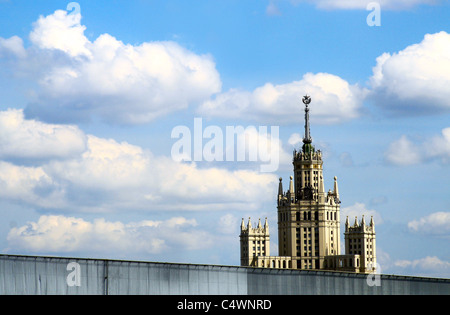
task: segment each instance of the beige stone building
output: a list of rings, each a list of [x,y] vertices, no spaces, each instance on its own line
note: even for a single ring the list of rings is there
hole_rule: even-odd
[[[288,190],[284,192],[282,178],[280,178],[277,197],[278,231],[278,242],[279,256],[270,256],[270,237],[267,217],[263,227],[260,220],[257,227],[253,228],[249,219],[247,226],[242,219],[240,236],[241,248],[241,265],[266,268],[275,268],[333,270],[369,273],[375,271],[376,259],[375,228],[373,218],[371,218],[370,224],[366,225],[364,217],[360,223],[355,218],[355,224],[349,225],[348,218],[345,227],[345,255],[340,254],[341,243],[340,220],[340,199],[337,180],[334,176],[334,188],[325,193],[322,153],[313,146],[310,134],[309,115],[309,106],[311,99],[308,95],[302,99],[305,105],[305,136],[303,140],[303,145],[300,152],[293,151],[293,166],[294,174],[290,178]]]

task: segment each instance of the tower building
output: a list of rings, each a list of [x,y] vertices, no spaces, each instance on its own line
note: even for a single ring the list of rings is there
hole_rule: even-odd
[[[246,266],[252,265],[254,257],[263,256],[270,256],[270,244],[269,229],[267,217],[263,228],[261,224],[261,220],[259,220],[257,227],[253,229],[251,222],[250,217],[249,219],[247,227],[244,223],[244,219],[242,219],[241,228],[240,240],[241,244],[241,265]]]
[[[246,266],[278,268],[343,270],[357,272],[373,272],[376,260],[375,237],[374,223],[372,218],[369,226],[365,226],[364,217],[360,225],[357,221],[352,227],[346,222],[345,231],[345,248],[347,255],[340,255],[340,206],[341,202],[338,187],[337,177],[334,177],[333,189],[325,193],[322,153],[314,148],[310,131],[309,106],[311,102],[311,96],[306,96],[302,98],[305,106],[305,131],[301,151],[293,150],[293,166],[294,176],[290,176],[288,190],[284,192],[282,177],[279,181],[277,204],[278,242],[279,256],[270,256],[270,251],[262,252],[258,247],[258,240],[263,238],[260,231],[251,231],[250,222],[247,228],[242,221],[241,228],[241,265]],[[267,218],[264,233],[265,248],[268,249],[269,237]]]

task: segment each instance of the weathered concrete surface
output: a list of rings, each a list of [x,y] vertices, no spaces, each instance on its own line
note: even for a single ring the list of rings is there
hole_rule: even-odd
[[[88,295],[129,295],[242,295],[266,295],[355,294],[407,295],[412,294],[450,294],[450,279],[442,279],[384,275],[371,275],[368,283],[367,275],[359,274],[318,271],[308,271],[252,268],[233,266],[202,265],[110,260],[50,257],[0,255],[0,294],[57,295],[83,294]]]

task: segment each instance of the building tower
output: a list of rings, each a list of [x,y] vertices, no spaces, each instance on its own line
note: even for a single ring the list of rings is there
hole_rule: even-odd
[[[355,262],[355,267],[360,269],[357,271],[365,273],[376,271],[376,246],[375,227],[373,218],[372,216],[369,225],[366,225],[364,217],[363,215],[360,224],[355,216],[355,221],[353,225],[350,225],[348,217],[347,217],[345,225],[345,250],[347,254],[359,256]]]
[[[305,106],[305,134],[302,147],[300,152],[294,151],[293,158],[294,177],[290,176],[289,190],[284,194],[281,177],[278,192],[278,232],[279,252],[280,256],[291,256],[293,268],[300,269],[322,269],[324,265],[324,258],[328,255],[340,255],[340,225],[339,221],[340,203],[337,181],[334,177],[334,189],[326,194],[324,188],[322,152],[319,150],[315,150],[310,133],[309,108],[312,99],[307,95],[303,99]]]
[[[309,108],[311,97],[307,96],[302,98],[305,106],[305,134],[301,151],[293,150],[293,164],[294,176],[290,176],[289,188],[285,193],[281,177],[279,183],[277,199],[277,215],[279,256],[270,256],[269,231],[267,219],[263,228],[260,220],[257,228],[252,228],[250,218],[247,227],[242,220],[240,237],[241,245],[241,265],[266,268],[286,268],[299,269],[334,270],[366,273],[375,271],[376,260],[375,237],[375,230],[373,218],[367,227],[363,218],[360,224],[356,219],[353,226],[349,226],[348,217],[345,227],[345,241],[346,255],[340,255],[340,206],[341,202],[338,188],[337,177],[334,177],[334,186],[326,194],[324,181],[322,153],[314,147],[310,131]]]
[[[260,218],[256,228],[253,228],[251,222],[250,217],[246,227],[244,223],[244,219],[242,219],[241,226],[240,241],[241,251],[241,266],[257,266],[256,259],[260,256],[270,256],[270,245],[269,226],[266,218],[264,226],[261,225],[261,221]]]

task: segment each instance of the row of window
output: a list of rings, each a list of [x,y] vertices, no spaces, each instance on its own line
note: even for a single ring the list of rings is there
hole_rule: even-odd
[[[303,211],[303,215],[301,215],[301,212],[297,211],[296,213],[295,220],[300,222],[303,218],[304,221],[310,221],[312,220],[317,221],[319,218],[318,211]],[[279,221],[281,222],[285,222],[289,221],[290,217],[290,213],[288,212],[279,212]],[[337,220],[337,212],[335,211],[326,211],[326,220]]]

